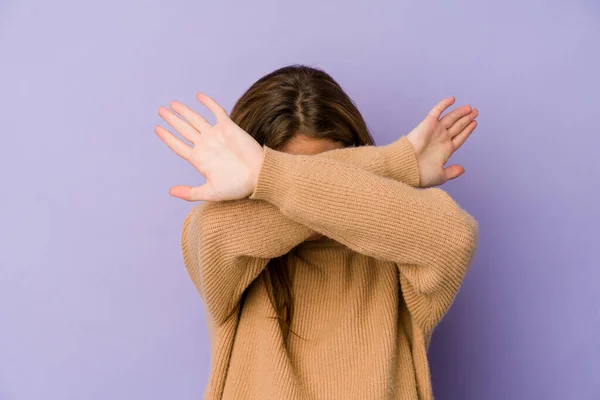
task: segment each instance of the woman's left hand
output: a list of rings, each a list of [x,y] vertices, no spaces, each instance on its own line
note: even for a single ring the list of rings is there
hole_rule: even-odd
[[[216,116],[216,125],[211,125],[201,116],[181,103],[174,101],[170,105],[172,110],[179,114],[181,118],[165,107],[159,107],[159,115],[173,128],[194,146],[190,146],[179,139],[165,128],[156,125],[155,131],[160,138],[177,154],[192,164],[206,179],[206,183],[200,187],[175,186],[170,189],[170,195],[189,201],[198,201],[202,200],[215,201],[242,199],[254,192],[264,157],[264,149],[257,141],[230,119],[226,111],[209,96],[199,92],[196,98]]]
[[[478,114],[478,110],[466,105],[455,109],[442,117],[442,113],[455,102],[455,97],[449,97],[438,103],[421,123],[406,136],[411,143],[416,155],[420,176],[420,187],[424,188],[441,185],[449,180],[454,179],[462,175],[465,171],[461,165],[455,164],[446,167],[445,165],[453,154],[460,148],[477,126],[476,118]]]

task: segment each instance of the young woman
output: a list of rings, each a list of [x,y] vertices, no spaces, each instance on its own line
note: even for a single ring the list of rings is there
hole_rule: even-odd
[[[185,265],[206,306],[211,343],[212,370],[204,399],[433,399],[426,351],[434,328],[451,305],[473,257],[477,241],[477,222],[437,186],[464,173],[460,165],[445,166],[450,156],[464,143],[476,126],[477,110],[465,105],[441,116],[454,102],[454,97],[441,101],[413,131],[388,145],[376,147],[363,119],[350,98],[328,74],[315,68],[295,65],[276,70],[257,81],[238,101],[229,116],[214,100],[201,92],[196,98],[217,117],[214,126],[178,101],[159,109],[159,115],[189,143],[184,142],[160,126],[155,132],[176,153],[189,162],[207,179],[200,187],[174,186],[169,194],[188,201],[205,201],[193,208],[183,223],[182,248]]]

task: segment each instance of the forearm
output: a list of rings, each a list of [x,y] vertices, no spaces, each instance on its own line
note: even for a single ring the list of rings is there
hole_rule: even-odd
[[[283,153],[265,147],[265,158],[259,177],[258,185],[249,199],[268,201],[293,220],[358,250],[369,252],[389,261],[417,263],[421,261],[417,258],[425,251],[430,254],[446,241],[453,239],[469,240],[471,227],[465,213],[444,190],[436,188],[422,190],[379,176],[353,165],[335,160]],[[387,247],[392,247],[395,254],[387,254]]]
[[[371,146],[349,147],[328,151],[312,156],[318,159],[331,160],[345,163],[383,177],[403,182],[413,187],[419,187],[419,173],[416,156],[412,146],[405,135],[390,144],[382,146]],[[273,238],[277,240],[293,240],[293,242],[286,243],[287,247],[293,247],[302,242],[315,233],[311,228],[307,230],[305,226],[301,227],[297,222],[282,215],[278,208],[269,203],[259,205],[254,200],[246,207],[247,213],[238,213],[239,222],[244,226],[235,223],[230,226],[236,230],[235,238],[231,233],[227,234],[233,241],[243,237],[248,238],[254,238],[264,244],[265,240],[261,235],[253,235],[245,230],[243,226],[252,227],[261,226],[261,221],[268,219],[273,221],[268,228],[268,232],[264,232],[267,238]],[[247,247],[256,248],[258,243],[249,242]],[[231,212],[226,206],[222,206],[224,212]],[[273,253],[265,255],[272,258],[277,256]],[[294,232],[298,235],[290,235],[285,232]],[[242,199],[241,203],[249,199]],[[255,206],[261,208],[255,210]]]
[[[418,165],[416,155],[410,142],[405,135],[390,144],[379,146],[370,146],[350,147],[332,150],[315,155],[314,157],[335,160],[347,163],[375,174],[379,176],[389,178],[406,184],[413,187],[419,187],[420,182]]]
[[[393,262],[399,265],[403,282],[411,286],[407,293],[412,310],[420,324],[429,329],[441,318],[455,294],[470,263],[476,246],[477,224],[474,219],[458,206],[448,194],[439,188],[417,189],[404,183],[381,177],[352,165],[334,160],[286,154],[265,147],[265,157],[256,187],[249,199],[267,201],[278,207],[283,214],[296,222],[332,238],[359,253],[381,260]]]
[[[213,229],[213,235],[217,236],[225,247],[230,247],[227,243],[245,243],[244,247],[238,249],[239,253],[248,256],[270,258],[276,258],[284,250],[293,247],[309,238],[316,231],[284,216],[276,206],[267,202],[257,202],[246,198],[234,201],[218,202],[206,202],[203,219],[207,223],[214,217],[219,218],[219,214],[223,214],[223,222],[217,231]],[[394,142],[384,146],[365,146],[344,148],[328,151],[312,156],[318,159],[331,160],[346,163],[384,177],[401,181],[412,186],[419,187],[419,173],[415,154],[409,141],[404,136]]]

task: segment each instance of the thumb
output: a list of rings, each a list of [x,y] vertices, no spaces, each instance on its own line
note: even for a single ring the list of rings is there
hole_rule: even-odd
[[[172,187],[169,192],[170,195],[184,200],[192,202],[193,201],[210,200],[211,196],[208,184],[203,185],[198,187],[184,186],[181,185]]]
[[[455,179],[462,175],[465,171],[463,167],[461,165],[455,164],[444,168],[445,177],[447,181],[450,180]]]

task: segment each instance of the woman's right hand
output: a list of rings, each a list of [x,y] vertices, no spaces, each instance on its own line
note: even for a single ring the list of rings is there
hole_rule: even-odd
[[[179,139],[165,128],[157,126],[154,131],[174,152],[192,164],[206,179],[206,184],[196,187],[178,185],[171,188],[170,195],[189,201],[198,201],[202,200],[217,201],[241,199],[251,194],[255,189],[264,158],[264,148],[251,136],[231,120],[225,110],[209,96],[200,92],[196,98],[216,116],[216,122],[213,126],[201,116],[186,106],[176,101],[171,103],[171,108],[181,116],[182,119],[165,107],[159,107],[159,115],[184,138],[191,142],[192,146]]]
[[[462,106],[441,117],[442,113],[455,102],[455,98],[451,97],[443,100],[434,107],[423,121],[406,136],[412,145],[417,159],[420,177],[420,187],[424,188],[441,185],[449,180],[457,178],[465,172],[463,167],[457,164],[444,167],[452,155],[462,145],[477,126],[475,119],[478,115],[478,110],[468,105]]]

